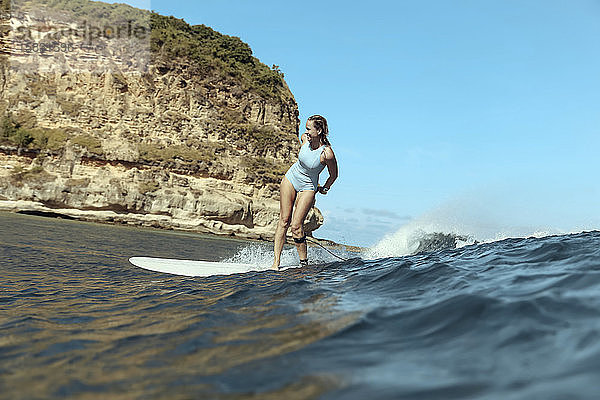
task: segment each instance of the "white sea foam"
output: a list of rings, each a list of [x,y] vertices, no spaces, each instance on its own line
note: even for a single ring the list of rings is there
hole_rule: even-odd
[[[367,259],[402,256],[413,254],[418,249],[421,242],[428,235],[438,233],[458,236],[456,243],[457,248],[477,243],[486,243],[499,241],[511,238],[535,237],[540,238],[548,236],[573,233],[550,227],[530,226],[516,226],[501,222],[502,218],[494,217],[494,212],[486,212],[485,207],[474,207],[473,203],[469,204],[462,202],[453,202],[419,217],[400,227],[396,232],[387,235],[362,255]]]
[[[274,253],[272,249],[259,244],[249,244],[242,247],[231,257],[221,260],[222,262],[252,264],[262,269],[266,269],[271,266],[274,258]],[[356,257],[355,253],[342,250],[325,250],[309,242],[308,253],[309,264],[317,264],[337,261],[341,260],[329,252],[331,252],[345,259]],[[299,258],[296,248],[287,248],[282,251],[281,258],[281,266],[295,265],[299,265]]]
[[[249,244],[240,248],[232,257],[222,260],[222,262],[251,264],[266,269],[272,265],[274,257],[274,253],[272,249],[270,250],[263,245],[257,244]],[[297,256],[294,249],[283,249],[281,257],[281,265],[293,265],[297,264]]]

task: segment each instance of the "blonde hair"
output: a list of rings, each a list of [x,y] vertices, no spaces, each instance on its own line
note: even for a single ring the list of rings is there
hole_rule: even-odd
[[[320,131],[321,141],[326,145],[331,146],[331,145],[327,137],[329,132],[328,129],[327,121],[326,120],[323,116],[319,115],[313,115],[308,118],[308,121],[313,121],[313,123],[316,129]]]

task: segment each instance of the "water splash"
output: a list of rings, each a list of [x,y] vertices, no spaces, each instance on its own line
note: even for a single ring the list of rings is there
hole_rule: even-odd
[[[476,202],[462,201],[453,201],[419,217],[400,227],[396,232],[387,235],[375,245],[363,254],[366,259],[403,256],[414,254],[425,251],[435,251],[450,248],[460,248],[471,244],[497,242],[508,238],[543,237],[576,232],[566,232],[555,228],[542,226],[524,226],[512,225],[505,222],[493,212]]]
[[[265,269],[271,266],[274,258],[274,252],[272,249],[260,244],[250,244],[240,248],[233,256],[221,260],[222,262],[252,264]],[[310,264],[321,264],[341,260],[334,255],[336,255],[344,259],[348,259],[356,257],[356,253],[348,251],[344,249],[330,249],[326,250],[313,244],[308,243],[308,258]],[[284,248],[281,255],[281,266],[299,265],[299,257],[296,248]]]
[[[252,264],[265,269],[269,268],[273,262],[274,254],[272,250],[268,250],[268,248],[263,245],[257,244],[249,244],[239,248],[233,256],[221,260],[222,262],[233,263]],[[291,261],[288,249],[282,252],[282,265],[289,265],[284,263]]]

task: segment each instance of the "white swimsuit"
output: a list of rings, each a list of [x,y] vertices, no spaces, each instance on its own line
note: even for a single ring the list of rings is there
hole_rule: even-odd
[[[310,142],[306,141],[301,147],[298,157],[298,161],[291,166],[285,175],[292,184],[297,192],[307,190],[317,190],[319,175],[324,168],[326,166],[320,162],[320,157],[323,150],[324,152],[324,144],[315,150],[310,149]]]

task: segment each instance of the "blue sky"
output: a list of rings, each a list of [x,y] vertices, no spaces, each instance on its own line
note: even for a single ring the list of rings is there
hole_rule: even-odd
[[[224,34],[241,37],[265,65],[278,64],[299,106],[302,127],[311,114],[322,114],[329,120],[331,141],[340,166],[340,176],[327,196],[318,196],[317,205],[326,216],[325,223],[314,235],[350,244],[371,245],[408,223],[439,218],[447,230],[454,224],[467,232],[478,224],[489,226],[487,235],[545,230],[567,232],[585,229],[600,229],[600,189],[598,184],[600,135],[600,0],[498,0],[326,2],[308,1],[300,2],[229,0],[199,1],[156,1],[127,1],[126,3],[184,19],[191,24],[205,24]]]

